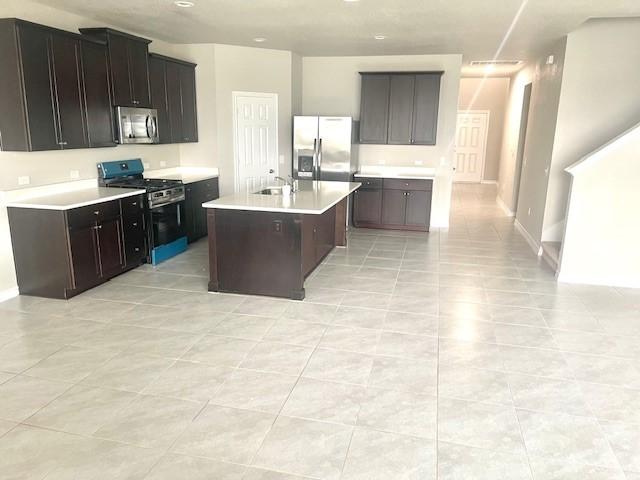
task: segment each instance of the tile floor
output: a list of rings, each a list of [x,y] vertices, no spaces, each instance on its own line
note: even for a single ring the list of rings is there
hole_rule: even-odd
[[[450,231],[422,234],[352,230],[348,248],[334,251],[308,281],[306,302],[206,293],[206,244],[200,241],[185,254],[155,269],[144,266],[67,302],[21,297],[0,304],[0,473],[2,479],[344,479],[640,479],[640,291],[558,285],[496,205],[492,186],[455,186]]]

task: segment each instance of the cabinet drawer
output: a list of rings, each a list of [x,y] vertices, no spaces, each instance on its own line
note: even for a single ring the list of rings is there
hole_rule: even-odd
[[[219,197],[218,186],[218,179],[209,179],[211,180],[206,180],[198,183],[202,186],[203,192],[203,203],[207,201],[211,201],[216,199]]]
[[[144,211],[144,195],[140,195],[124,198],[120,200],[122,211],[123,218],[127,218],[136,217],[142,215]]]
[[[360,178],[355,178],[354,181],[362,183],[361,189],[381,189],[383,184],[383,178],[366,178],[362,177]]]
[[[98,221],[102,221],[109,219],[118,218],[120,215],[120,205],[118,200],[90,205],[72,209],[67,212],[68,224],[70,228],[76,228],[88,225]]]
[[[406,179],[384,179],[384,189],[401,190],[409,190],[432,191],[432,180]]]

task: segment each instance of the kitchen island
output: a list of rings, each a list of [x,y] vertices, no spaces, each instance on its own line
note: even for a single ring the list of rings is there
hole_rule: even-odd
[[[305,297],[304,280],[335,246],[346,246],[346,224],[349,195],[360,187],[360,182],[300,181],[296,192],[290,195],[278,194],[279,190],[267,188],[260,193],[239,193],[222,197],[203,204],[207,211],[209,250],[210,291],[274,296],[301,300]]]

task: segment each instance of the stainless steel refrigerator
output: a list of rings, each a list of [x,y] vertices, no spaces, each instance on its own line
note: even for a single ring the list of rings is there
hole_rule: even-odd
[[[355,132],[354,123],[351,117],[307,116],[293,116],[293,164],[292,169],[294,178],[304,180],[343,181],[351,181],[353,174],[357,171],[358,165],[356,151],[354,147]]]

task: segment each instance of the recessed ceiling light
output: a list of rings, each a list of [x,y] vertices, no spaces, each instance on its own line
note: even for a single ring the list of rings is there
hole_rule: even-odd
[[[190,8],[194,6],[195,5],[194,2],[193,2],[186,0],[177,0],[173,2],[176,6],[184,8]]]
[[[343,0],[348,3],[358,2],[360,0]]]
[[[256,42],[261,43],[266,41],[266,38],[261,37],[257,37],[253,39],[255,43]]]
[[[384,35],[375,35],[374,38],[376,40],[382,40],[386,39],[386,36]]]

